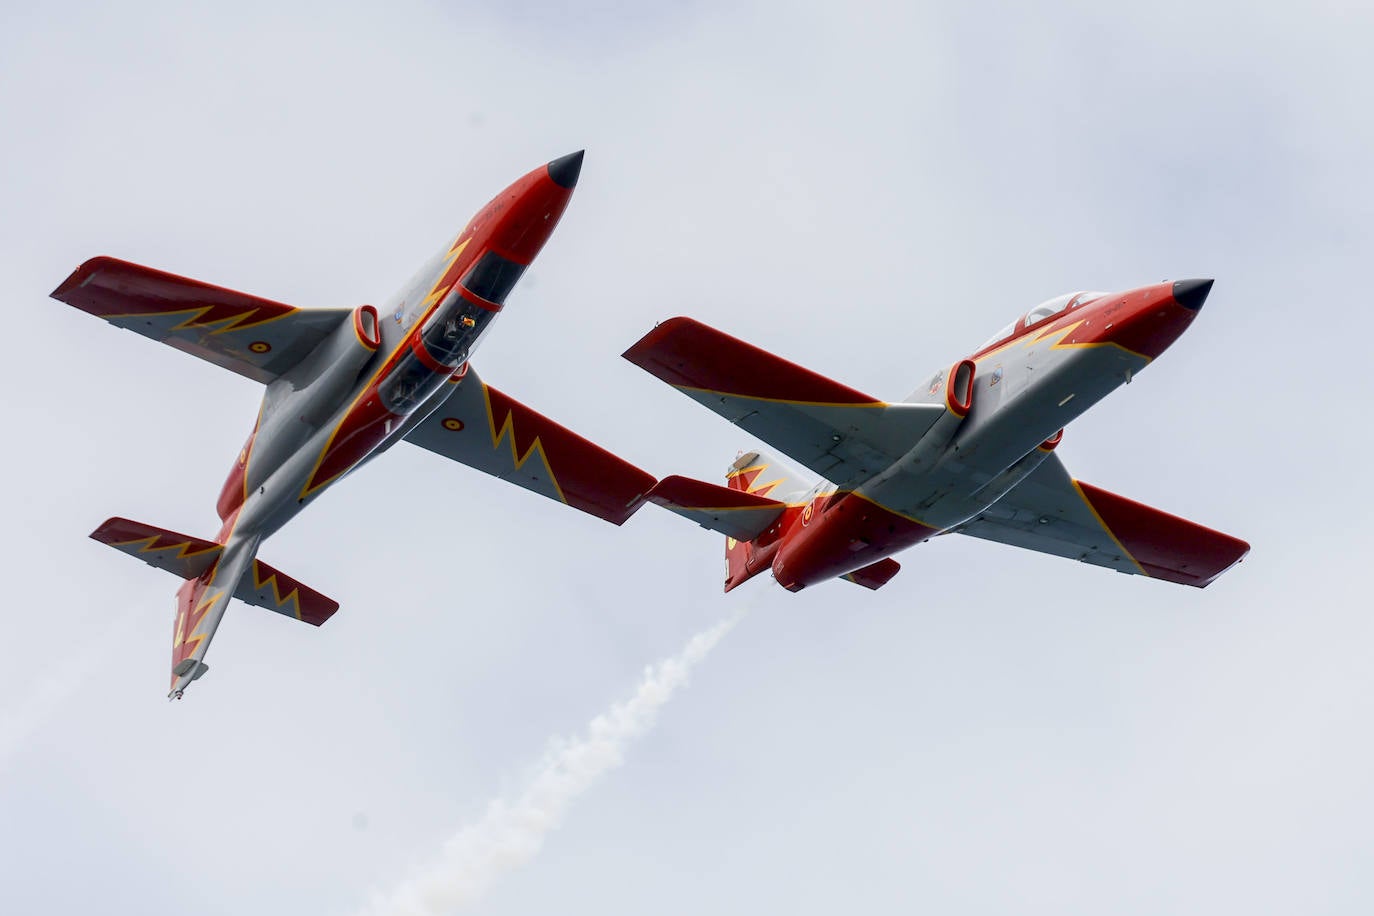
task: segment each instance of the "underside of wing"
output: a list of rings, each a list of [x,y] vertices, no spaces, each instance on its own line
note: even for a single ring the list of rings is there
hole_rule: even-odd
[[[213,541],[182,534],[125,518],[110,518],[90,534],[91,538],[157,568],[187,580],[198,579],[222,556],[224,546]],[[254,557],[251,569],[238,583],[234,596],[250,605],[263,608],[319,627],[340,607],[337,602]]]
[[[886,403],[689,318],[677,317],[661,323],[624,353],[625,358],[834,483],[844,486],[859,483],[901,458],[929,429],[946,409],[939,405]]]
[[[486,384],[470,368],[461,381],[450,383],[453,392],[437,409],[405,436],[406,440],[446,457],[619,525],[637,510],[656,481],[653,476]]]
[[[84,263],[50,295],[55,298],[118,326],[166,344],[266,385],[298,363],[352,313],[350,309],[302,309],[108,257],[96,257]]]
[[[705,528],[722,533],[738,541],[751,541],[765,531],[788,508],[786,503],[740,490],[732,489],[681,476],[669,476],[655,485],[648,495],[648,500]]]
[[[155,568],[170,572],[182,579],[195,579],[206,571],[220,556],[224,546],[216,542],[181,534],[124,518],[110,518],[90,534],[91,538],[142,561]]]
[[[1073,479],[1056,455],[1051,453],[1031,475],[977,517],[955,528],[956,532],[1117,570],[1203,588],[1244,558],[1250,546],[1244,541]]]

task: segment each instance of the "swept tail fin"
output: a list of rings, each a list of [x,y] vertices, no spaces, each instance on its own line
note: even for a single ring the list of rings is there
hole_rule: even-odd
[[[745,539],[727,538],[726,547],[727,576],[724,590],[729,591],[766,569],[770,568],[779,545],[801,512],[813,487],[792,469],[767,453],[755,450],[741,453],[727,470],[726,487],[732,491],[775,499],[788,507],[778,524],[758,537]]]
[[[188,685],[209,670],[203,659],[235,590],[252,562],[260,541],[258,536],[239,539],[231,538],[209,568],[192,580],[188,580],[177,593],[177,614],[174,629],[171,684],[168,698],[179,699]]]
[[[724,590],[730,590],[770,567],[778,546],[813,494],[814,488],[784,465],[756,451],[740,454],[728,470],[726,487],[680,476],[667,476],[649,491],[646,499],[702,526],[726,535],[727,573]]]

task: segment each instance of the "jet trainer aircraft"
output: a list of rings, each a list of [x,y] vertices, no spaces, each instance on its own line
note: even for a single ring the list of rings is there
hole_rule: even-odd
[[[216,506],[223,526],[212,542],[117,517],[104,522],[91,537],[188,580],[177,593],[170,697],[177,697],[208,669],[203,659],[231,597],[319,626],[334,613],[339,604],[255,558],[260,544],[336,482],[402,439],[619,525],[638,509],[655,478],[482,382],[467,360],[561,217],[581,172],[581,150],[533,170],[495,197],[380,310],[374,307],[302,309],[106,257],[88,260],[54,291],[53,297],[106,320],[248,377],[267,386],[256,423],[228,476]]]
[[[625,357],[824,478],[815,485],[799,480],[760,451],[745,453],[730,467],[726,488],[675,475],[658,482],[648,499],[727,537],[727,592],[768,568],[783,587],[793,592],[837,576],[876,590],[901,569],[890,555],[941,534],[959,533],[1171,582],[1204,587],[1248,554],[1248,543],[1073,479],[1054,452],[1066,425],[1152,362],[1192,323],[1213,285],[1211,279],[1168,282],[1116,294],[1082,293],[1061,296],[1031,310],[971,354],[936,374],[903,403],[883,402],[683,316],[663,322],[625,352]]]

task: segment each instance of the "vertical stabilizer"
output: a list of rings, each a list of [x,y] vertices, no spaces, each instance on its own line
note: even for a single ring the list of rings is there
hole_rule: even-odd
[[[776,500],[788,506],[777,523],[749,542],[727,537],[726,546],[727,573],[724,590],[729,591],[771,566],[773,555],[813,487],[790,468],[765,453],[750,451],[739,455],[727,472],[727,487],[732,490]]]
[[[257,535],[244,538],[231,537],[214,564],[194,579],[188,580],[177,593],[177,610],[174,628],[170,698],[179,698],[190,683],[203,675],[209,669],[203,660],[211,640],[238,585],[254,559],[260,542]]]

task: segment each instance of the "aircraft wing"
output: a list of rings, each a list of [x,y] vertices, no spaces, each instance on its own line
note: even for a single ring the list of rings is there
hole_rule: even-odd
[[[294,367],[343,321],[350,319],[351,308],[301,309],[108,257],[95,257],[82,264],[50,295],[121,328],[136,332],[265,384]]]
[[[441,455],[619,525],[637,510],[656,481],[653,476],[489,386],[470,367],[461,381],[450,383],[452,391],[444,402],[405,436],[406,440]]]
[[[1050,454],[1029,476],[983,513],[952,531],[1010,545],[1077,560],[1131,574],[1137,574],[1203,588],[1245,557],[1250,548],[1246,542],[1073,479],[1055,454]]]
[[[647,496],[648,500],[705,528],[719,532],[739,541],[750,541],[758,537],[783,514],[787,507],[786,503],[744,491],[732,489],[681,476],[674,475],[665,478],[654,486]]]
[[[624,353],[624,357],[839,486],[859,483],[887,467],[911,449],[945,411],[944,405],[885,403],[687,317],[679,317],[662,322]]]

